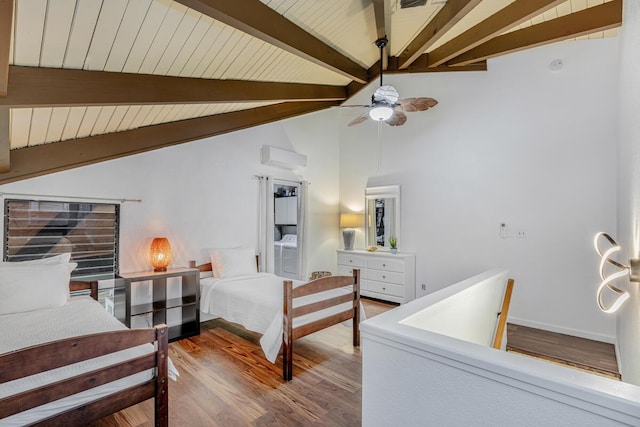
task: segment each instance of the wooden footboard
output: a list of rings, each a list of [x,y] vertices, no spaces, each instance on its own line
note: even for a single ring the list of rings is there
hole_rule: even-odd
[[[0,355],[0,384],[149,343],[155,345],[155,351],[98,369],[80,374],[15,395],[0,399],[0,425],[3,418],[91,389],[146,370],[154,370],[154,377],[144,382],[127,388],[99,399],[74,407],[37,423],[45,425],[83,425],[151,398],[155,399],[155,426],[168,426],[168,329],[166,325],[159,325],[154,328],[147,329],[121,330],[80,336],[49,342]],[[71,281],[70,290],[88,289],[93,298],[97,300],[97,282],[77,282]]]
[[[284,381],[291,381],[293,374],[293,341],[304,336],[353,318],[353,345],[358,347],[360,342],[359,329],[360,314],[359,310],[360,290],[360,273],[358,269],[353,269],[353,276],[333,276],[317,279],[300,286],[293,288],[293,282],[289,280],[283,282],[283,377]],[[294,299],[334,289],[352,285],[352,292],[339,296],[335,296],[294,308]],[[306,315],[343,304],[352,302],[351,308],[297,327],[293,326],[294,319]]]
[[[164,426],[168,425],[168,396],[167,383],[168,331],[166,325],[159,325],[152,329],[125,330],[94,334],[60,340],[11,352],[0,356],[0,384],[122,350],[148,343],[157,343],[156,351],[142,356],[79,375],[18,394],[0,400],[0,419],[41,405],[56,400],[150,369],[155,369],[155,377],[145,382],[92,402],[65,411],[41,422],[50,425],[78,425],[93,421],[148,399],[155,398],[156,426]]]

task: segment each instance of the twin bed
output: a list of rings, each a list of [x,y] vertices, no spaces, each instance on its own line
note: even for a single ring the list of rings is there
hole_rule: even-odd
[[[153,397],[155,404],[155,425],[168,426],[168,382],[170,362],[168,358],[168,333],[166,325],[159,325],[154,328],[129,330],[112,316],[91,296],[69,297],[69,289],[76,290],[86,287],[93,297],[97,297],[97,283],[69,282],[67,273],[64,293],[59,285],[64,274],[50,276],[58,270],[63,271],[66,267],[23,265],[16,267],[2,263],[0,270],[2,281],[0,297],[7,300],[2,305],[0,315],[0,426],[45,425],[82,425]],[[31,280],[37,277],[44,278],[43,274],[50,277],[45,280],[46,289]],[[21,290],[29,295],[25,298],[14,295]],[[39,298],[44,293],[47,298]]]
[[[283,377],[286,382],[292,379],[292,357],[293,341],[312,333],[336,324],[351,320],[353,332],[353,346],[359,346],[360,297],[359,270],[354,270],[353,276],[337,276],[321,278],[307,283],[299,281],[286,280],[273,274],[257,272],[254,251],[248,248],[214,249],[210,251],[211,262],[199,266],[201,273],[201,292],[200,311],[239,324],[249,330],[263,334],[260,343],[266,358],[275,364],[281,345],[283,350]]]

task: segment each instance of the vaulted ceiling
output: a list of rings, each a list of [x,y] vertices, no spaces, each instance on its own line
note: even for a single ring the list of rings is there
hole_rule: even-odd
[[[614,36],[622,21],[622,0],[176,0],[0,0],[0,184],[203,138],[328,108],[340,104],[376,79],[380,65],[375,39],[389,37],[383,64],[388,73],[419,73],[487,70],[486,60],[500,55],[563,40]]]

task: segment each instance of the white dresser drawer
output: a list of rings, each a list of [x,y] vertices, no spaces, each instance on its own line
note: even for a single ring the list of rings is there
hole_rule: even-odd
[[[399,285],[384,283],[371,280],[367,280],[367,284],[366,289],[370,291],[385,294],[401,297],[405,297],[405,286]]]
[[[367,262],[366,258],[344,254],[340,254],[338,257],[338,264],[353,267],[365,268],[367,266]]]
[[[360,283],[361,295],[369,297],[403,304],[415,299],[415,255],[407,252],[394,254],[382,251],[376,252],[355,249],[350,251],[342,250],[337,250],[337,274],[341,276],[352,276],[354,267],[360,269]]]
[[[347,265],[338,265],[338,275],[341,276],[352,276],[353,274],[353,269],[359,267],[351,267]],[[365,269],[360,269],[360,278],[362,279],[366,278],[366,274],[367,270]]]
[[[372,269],[382,270],[402,273],[404,270],[404,262],[401,260],[396,260],[384,258],[382,259],[369,259],[367,262],[367,268]]]
[[[376,281],[388,283],[393,283],[401,285],[404,285],[405,281],[404,273],[391,272],[387,271],[368,269],[368,278]]]

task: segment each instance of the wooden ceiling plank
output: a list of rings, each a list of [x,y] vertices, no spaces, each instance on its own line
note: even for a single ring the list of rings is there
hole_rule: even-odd
[[[0,0],[0,97],[6,96],[8,91],[9,67],[10,53],[11,47],[14,0]]]
[[[358,64],[285,18],[277,12],[258,0],[231,1],[225,0],[177,0],[177,2],[225,24],[312,62],[354,80],[365,83],[367,78],[366,71]]]
[[[0,174],[5,173],[10,171],[10,112],[9,108],[3,107],[0,110]]]
[[[438,13],[414,39],[409,44],[405,50],[398,56],[400,69],[408,68],[411,64],[441,37],[482,1],[480,0],[448,0],[445,6],[442,7]]]
[[[447,61],[517,26],[529,19],[545,12],[567,0],[517,0],[504,8],[458,36],[432,51],[428,55],[428,66],[433,67],[441,65]],[[415,61],[412,65],[418,65],[419,61]]]
[[[338,105],[337,101],[323,101],[321,102],[298,102],[284,103],[217,115],[191,119],[145,127],[116,133],[92,136],[50,144],[45,144],[11,151],[12,163],[11,170],[7,173],[0,174],[0,184],[7,183],[113,159],[205,138],[317,111]]]
[[[614,0],[609,2],[522,29],[499,36],[447,62],[451,65],[467,65],[475,62],[502,55],[581,36],[596,32],[618,27],[622,24],[622,0]]]
[[[31,107],[117,105],[144,104],[223,103],[265,101],[302,101],[343,100],[347,97],[343,86],[232,80],[215,80],[179,77],[64,69],[55,69],[9,66],[9,94],[5,97],[0,97],[0,105],[15,107]]]

